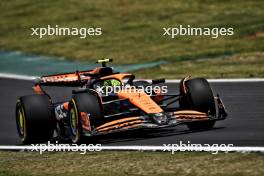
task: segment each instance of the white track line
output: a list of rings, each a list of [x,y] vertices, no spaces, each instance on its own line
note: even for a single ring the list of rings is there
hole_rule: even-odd
[[[225,78],[227,79],[207,79],[208,81],[214,83],[212,82],[218,83],[216,82],[222,83],[226,83],[231,82],[229,83],[236,82],[264,82],[264,78],[234,78],[236,79],[230,78],[231,79]],[[166,83],[178,83],[181,81],[178,79],[166,79]],[[145,79],[146,81],[150,82],[153,80],[147,79]],[[140,80],[145,80],[143,79],[137,79]]]
[[[26,80],[33,80],[37,77],[33,76],[22,75],[12,74],[0,73],[0,78],[7,78],[11,79]]]
[[[206,79],[210,82],[226,82],[224,83],[231,82],[264,82],[264,78],[238,78],[234,79]],[[37,77],[36,76],[32,76],[22,75],[14,74],[0,73],[0,78],[19,79],[17,80],[33,80]],[[166,82],[169,83],[178,83],[181,81],[178,79],[166,79]],[[149,79],[144,79],[147,81],[151,82],[151,80]],[[145,80],[143,79],[137,79],[140,80]]]
[[[39,144],[41,145],[21,146],[0,146],[0,150],[25,150],[39,152],[41,154],[45,152],[54,151],[58,152],[63,151],[72,151],[76,152],[91,151],[104,151],[108,150],[119,151],[155,151],[170,152],[173,154],[177,152],[184,151],[190,152],[194,151],[198,152],[202,151],[211,152],[243,152],[264,152],[264,147],[222,147],[220,146],[216,147],[210,146],[212,147],[194,147],[190,146],[186,147],[175,147],[171,148],[166,146],[93,146],[82,145],[76,146],[72,146],[68,145],[63,147],[63,146],[58,145],[50,146],[43,144]]]
[[[264,82],[264,78],[239,78],[235,79],[206,79],[210,82],[214,82],[218,83],[217,82],[221,83],[224,82],[224,83],[231,82]],[[166,80],[166,82],[171,83],[177,83],[180,81],[178,80]]]

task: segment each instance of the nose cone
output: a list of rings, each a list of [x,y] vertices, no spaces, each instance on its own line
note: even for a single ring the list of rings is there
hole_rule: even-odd
[[[123,90],[118,93],[118,97],[124,99],[129,99],[129,101],[137,107],[141,109],[143,111],[148,114],[153,113],[158,113],[163,112],[159,105],[158,105],[152,100],[150,96],[149,96],[144,92],[137,90]]]

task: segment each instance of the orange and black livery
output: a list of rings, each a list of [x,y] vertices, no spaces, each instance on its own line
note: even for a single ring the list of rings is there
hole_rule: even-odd
[[[191,130],[200,129],[209,129],[213,127],[216,121],[225,119],[227,115],[225,107],[219,95],[215,96],[207,80],[203,78],[194,78],[188,77],[184,78],[180,81],[179,86],[174,86],[176,91],[164,93],[160,91],[145,91],[139,88],[167,85],[165,79],[158,79],[151,82],[144,80],[136,80],[134,75],[129,73],[119,73],[112,68],[107,66],[107,63],[112,61],[112,59],[103,59],[96,62],[102,64],[101,66],[91,70],[80,71],[42,76],[35,80],[33,87],[35,94],[20,97],[17,102],[16,107],[16,123],[18,133],[23,143],[30,143],[46,141],[51,139],[62,140],[69,140],[76,144],[86,137],[129,130],[162,128],[186,124]],[[63,102],[55,102],[53,98],[45,89],[46,86],[52,87],[57,86],[68,87],[72,88],[72,93],[71,98]],[[59,119],[55,117],[55,109],[59,106],[63,109],[65,118]],[[107,94],[102,90],[107,90],[112,87],[118,87],[118,91]]]

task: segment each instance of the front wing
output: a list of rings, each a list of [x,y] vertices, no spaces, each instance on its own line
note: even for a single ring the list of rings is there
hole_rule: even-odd
[[[214,115],[210,115],[207,113],[205,113],[193,110],[182,110],[171,112],[166,112],[162,114],[156,114],[140,116],[127,117],[120,119],[111,121],[103,124],[90,131],[83,130],[84,136],[91,136],[104,134],[123,131],[138,129],[145,128],[162,128],[176,126],[181,124],[185,124],[191,122],[197,121],[220,120],[224,120],[227,116],[226,110],[221,100],[218,95],[216,98],[217,108],[218,109],[216,114]],[[88,115],[87,118],[89,118]]]

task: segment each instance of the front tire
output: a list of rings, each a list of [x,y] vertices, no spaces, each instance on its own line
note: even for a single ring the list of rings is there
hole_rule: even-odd
[[[184,81],[182,80],[180,83],[180,93],[182,97],[179,102],[180,104],[181,109],[190,109],[195,110],[209,114],[214,116],[216,113],[214,98],[212,90],[207,80],[203,78],[193,78],[195,79],[191,79]],[[214,120],[206,120],[208,121],[203,121],[191,122],[187,123],[188,128],[192,130],[206,129],[210,129],[214,126],[215,122]]]
[[[16,124],[18,133],[22,143],[27,144],[39,142],[44,142],[52,138],[56,123],[54,118],[52,114],[52,110],[50,106],[50,102],[48,97],[44,95],[31,95],[27,96],[24,96],[19,98],[17,103],[16,106]]]
[[[102,122],[103,118],[103,111],[101,102],[99,98],[96,94],[85,92],[86,93],[81,93],[75,94],[69,104],[69,122],[71,139],[73,143],[80,143],[83,139],[83,132],[81,118],[81,113],[84,112],[88,114],[89,114],[89,122],[91,126],[96,126]]]

